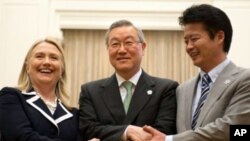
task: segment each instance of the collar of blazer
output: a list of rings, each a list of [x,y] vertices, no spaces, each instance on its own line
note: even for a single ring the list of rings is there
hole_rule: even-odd
[[[227,88],[235,81],[236,81],[239,76],[238,76],[244,69],[241,68],[236,66],[235,64],[231,62],[226,66],[217,78],[216,80],[213,84],[211,88],[205,104],[203,105],[203,109],[200,114],[197,123],[198,126],[201,125],[205,118],[210,116],[207,116],[210,110],[212,110],[214,107],[217,100],[225,94],[228,94]]]
[[[34,108],[39,112],[53,124],[58,128],[58,123],[59,123],[69,118],[73,117],[73,116],[63,105],[59,99],[57,102],[57,106],[54,114],[52,115],[47,107],[42,100],[36,93],[37,92],[33,91],[31,92],[25,93],[27,92],[22,92],[23,95],[28,95],[33,96],[28,99],[26,99],[26,102]]]

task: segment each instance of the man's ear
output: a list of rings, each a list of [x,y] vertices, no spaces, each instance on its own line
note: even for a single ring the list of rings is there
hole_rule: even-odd
[[[143,54],[144,55],[145,48],[147,47],[146,43],[144,42],[142,43],[140,44],[142,44],[142,48]]]
[[[217,42],[221,44],[222,42],[223,44],[225,39],[225,35],[224,31],[219,31],[216,35],[216,39],[219,41]]]

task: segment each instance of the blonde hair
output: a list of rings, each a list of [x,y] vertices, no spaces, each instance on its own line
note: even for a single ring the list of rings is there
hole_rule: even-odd
[[[24,61],[23,64],[21,71],[19,75],[18,84],[18,89],[22,91],[26,91],[27,92],[32,90],[33,88],[29,76],[27,72],[27,64],[33,50],[37,45],[44,42],[52,44],[57,47],[57,48],[61,54],[62,58],[62,75],[58,82],[56,86],[56,93],[58,97],[67,108],[72,108],[68,105],[67,100],[69,97],[66,87],[66,67],[64,55],[63,48],[63,42],[57,38],[51,37],[47,37],[44,39],[37,40],[36,43],[35,41],[27,53]]]

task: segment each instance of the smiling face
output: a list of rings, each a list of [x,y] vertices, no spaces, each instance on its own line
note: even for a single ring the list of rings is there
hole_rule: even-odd
[[[223,50],[224,34],[224,32],[220,31],[215,35],[214,39],[211,39],[207,31],[206,31],[201,23],[189,23],[191,24],[186,24],[184,28],[184,38],[186,45],[186,51],[191,58],[194,64],[195,65],[201,68],[203,71],[208,72],[220,63],[226,58],[226,54]]]
[[[140,68],[140,64],[143,56],[144,54],[144,50],[147,44],[139,42],[138,34],[136,30],[133,26],[120,26],[122,27],[113,28],[109,34],[108,47],[109,58],[111,63],[115,69],[117,73],[126,79],[128,79],[134,75]]]
[[[62,60],[62,55],[56,46],[50,43],[46,42],[41,42],[34,47],[31,53],[29,58],[28,58],[26,63],[27,63],[26,69],[29,76],[31,82],[34,87],[38,87],[40,85],[49,85],[55,87],[61,76],[63,71]]]

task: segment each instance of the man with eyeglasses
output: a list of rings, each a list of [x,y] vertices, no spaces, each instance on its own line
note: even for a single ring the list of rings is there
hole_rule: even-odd
[[[125,20],[120,20],[113,23],[108,30],[106,34],[106,43],[111,65],[115,68],[115,72],[111,77],[89,83],[82,85],[79,103],[80,104],[79,121],[79,125],[82,137],[86,140],[94,138],[100,139],[102,141],[112,141],[143,140],[150,139],[151,135],[143,130],[141,126],[150,125],[162,132],[168,134],[176,133],[176,98],[175,94],[178,83],[172,80],[159,78],[148,75],[141,67],[141,63],[146,45],[143,32],[129,21]]]

